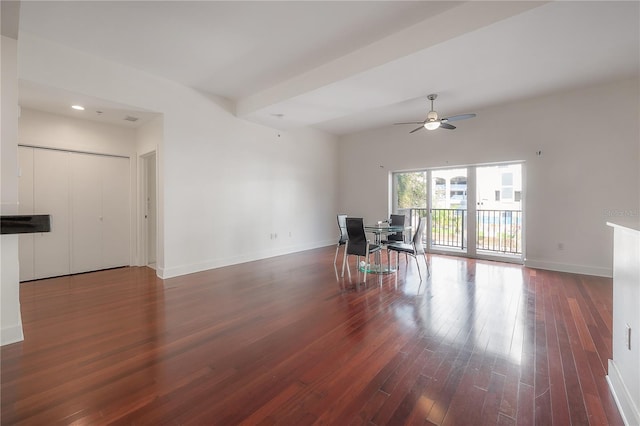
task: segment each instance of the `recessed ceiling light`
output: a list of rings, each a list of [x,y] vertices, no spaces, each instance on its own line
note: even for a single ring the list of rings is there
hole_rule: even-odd
[[[72,109],[82,111],[86,109],[83,106],[79,105],[72,105],[71,107]]]

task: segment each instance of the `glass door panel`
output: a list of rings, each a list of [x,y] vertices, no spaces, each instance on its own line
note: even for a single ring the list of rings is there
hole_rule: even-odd
[[[465,225],[467,205],[467,169],[462,167],[457,169],[440,169],[431,171],[431,248],[466,250],[467,242]]]
[[[477,254],[481,253],[495,255],[522,256],[522,164],[509,164],[507,165],[476,167],[476,174],[476,235],[475,237]]]

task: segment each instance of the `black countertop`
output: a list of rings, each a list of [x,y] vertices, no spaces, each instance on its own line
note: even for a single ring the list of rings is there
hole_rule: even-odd
[[[51,224],[50,215],[2,215],[0,218],[0,234],[17,234],[30,233],[51,232]]]

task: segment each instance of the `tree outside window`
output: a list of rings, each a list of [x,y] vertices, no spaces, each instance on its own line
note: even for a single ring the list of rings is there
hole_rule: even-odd
[[[396,173],[396,180],[397,208],[399,209],[418,208],[426,208],[427,195],[426,172],[409,172],[407,173]]]

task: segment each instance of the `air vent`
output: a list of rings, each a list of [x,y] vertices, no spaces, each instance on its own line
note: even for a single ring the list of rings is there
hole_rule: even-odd
[[[137,117],[127,115],[124,119],[124,120],[132,122],[135,122],[139,120],[139,118]]]

